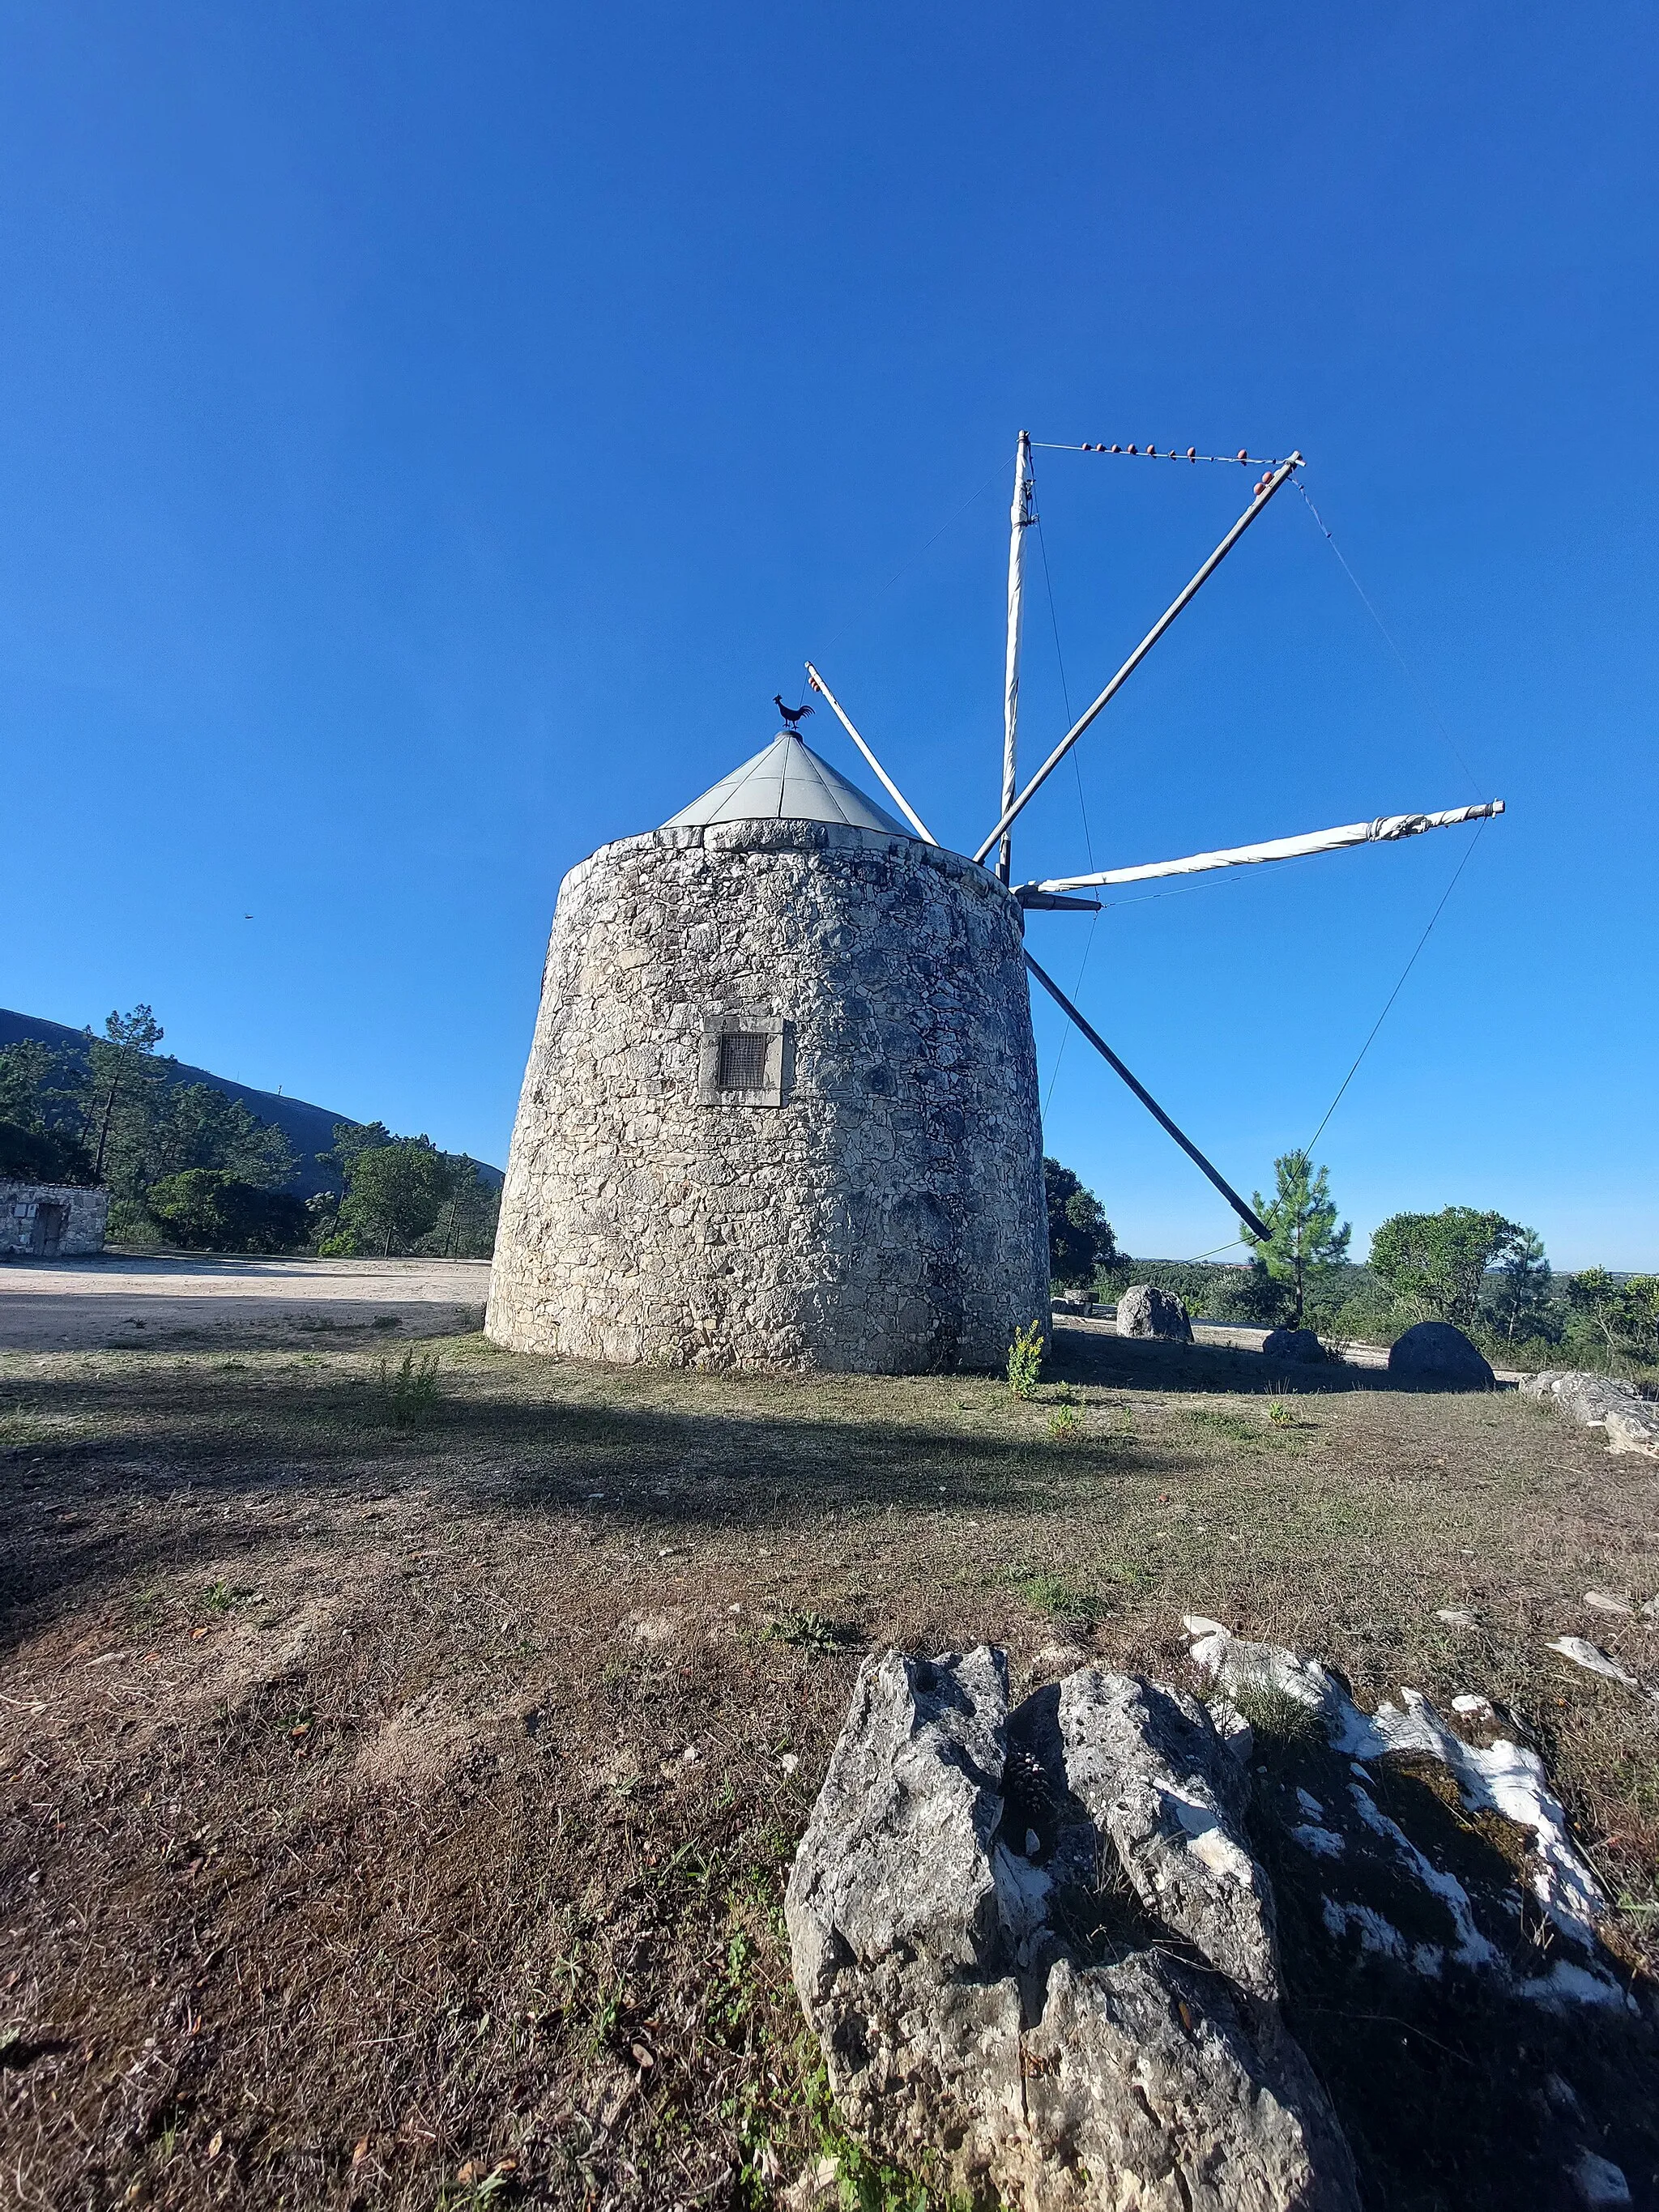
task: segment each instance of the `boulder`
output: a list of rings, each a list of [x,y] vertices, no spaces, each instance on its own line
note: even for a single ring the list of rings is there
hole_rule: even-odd
[[[1404,1382],[1435,1387],[1470,1389],[1495,1388],[1495,1376],[1490,1365],[1468,1336],[1449,1322],[1424,1321],[1406,1331],[1391,1347],[1388,1364],[1390,1375]]]
[[[1304,1328],[1276,1328],[1268,1333],[1261,1348],[1264,1356],[1304,1364],[1323,1363],[1327,1358],[1325,1351],[1316,1332]]]
[[[1122,1336],[1191,1344],[1193,1340],[1191,1322],[1185,1304],[1179,1297],[1151,1285],[1129,1286],[1120,1297],[1116,1309],[1117,1334]]]
[[[985,1646],[926,1661],[891,1652],[867,1659],[789,1881],[785,1910],[797,1987],[846,2120],[882,2154],[906,2163],[930,2158],[951,2187],[1025,2208],[1357,2212],[1357,2188],[1347,2147],[1322,2089],[1282,2021],[1270,1886],[1246,1844],[1242,1819],[1249,1778],[1194,1698],[1142,1679],[1084,1666],[1009,1711],[1006,1658]]]
[[[1580,1370],[1546,1370],[1522,1381],[1521,1395],[1545,1402],[1581,1425],[1604,1430],[1609,1450],[1659,1457],[1659,1405],[1639,1397],[1632,1383]]]
[[[1067,1787],[1085,1808],[1096,1832],[1109,1841],[1143,1909],[1182,1941],[1194,1946],[1238,1987],[1271,2002],[1278,1995],[1270,1899],[1239,1833],[1247,1794],[1240,1765],[1223,1756],[1210,1717],[1194,1699],[1135,1678],[1085,1667],[1058,1686],[1057,1717]]]

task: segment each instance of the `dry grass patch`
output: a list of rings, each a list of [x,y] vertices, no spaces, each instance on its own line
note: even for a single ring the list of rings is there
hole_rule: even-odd
[[[1583,1837],[1622,1906],[1618,1940],[1633,1963],[1654,1942],[1659,1784],[1650,1710],[1542,1650],[1563,1630],[1595,1637],[1646,1680],[1659,1674],[1651,1625],[1583,1613],[1583,1590],[1659,1589],[1654,1473],[1519,1404],[1330,1386],[1270,1400],[1248,1354],[1170,1354],[1062,1328],[1059,1365],[1024,1402],[1000,1377],[723,1377],[604,1369],[499,1355],[475,1337],[422,1346],[439,1364],[412,1416],[382,1342],[1,1357],[0,1469],[8,1493],[0,1805],[9,1940],[3,2084],[9,2161],[29,2203],[422,2207],[495,2199],[606,2206],[762,2203],[812,2154],[830,2124],[791,1990],[779,1915],[782,1883],[866,1648],[1004,1642],[1027,1680],[1075,1651],[1185,1680],[1178,1616],[1191,1610],[1326,1657],[1371,1702],[1410,1681],[1439,1699],[1474,1688],[1514,1708],[1549,1756]],[[1471,1611],[1474,1633],[1440,1625],[1440,1607]]]

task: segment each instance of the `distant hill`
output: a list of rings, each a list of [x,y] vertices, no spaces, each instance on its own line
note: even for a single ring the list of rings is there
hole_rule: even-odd
[[[179,1085],[204,1084],[245,1104],[259,1120],[276,1125],[284,1133],[296,1156],[296,1170],[285,1188],[301,1198],[342,1188],[338,1176],[318,1164],[316,1154],[332,1149],[334,1127],[340,1122],[360,1126],[353,1116],[293,1097],[250,1087],[213,1073],[180,1062],[166,1062],[172,1080]],[[83,1054],[87,1040],[83,1031],[57,1023],[0,1008],[0,1048],[25,1039],[36,1039],[56,1050]],[[503,1179],[500,1170],[481,1163],[481,1174],[485,1181],[498,1185]]]

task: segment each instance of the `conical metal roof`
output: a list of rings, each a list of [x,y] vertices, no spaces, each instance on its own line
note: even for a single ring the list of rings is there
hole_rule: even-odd
[[[795,732],[781,731],[773,742],[665,823],[663,828],[692,827],[767,818],[817,821],[854,826],[915,839],[915,831],[885,811],[814,753]]]

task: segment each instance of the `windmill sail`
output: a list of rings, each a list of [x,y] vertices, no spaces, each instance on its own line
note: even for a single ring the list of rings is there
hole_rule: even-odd
[[[1265,842],[1206,852],[1174,860],[1037,882],[1028,888],[1042,893],[1060,894],[1077,890],[1298,858],[1356,847],[1369,842],[1394,842],[1432,830],[1503,814],[1505,803],[1500,799],[1437,812],[1396,815]]]

